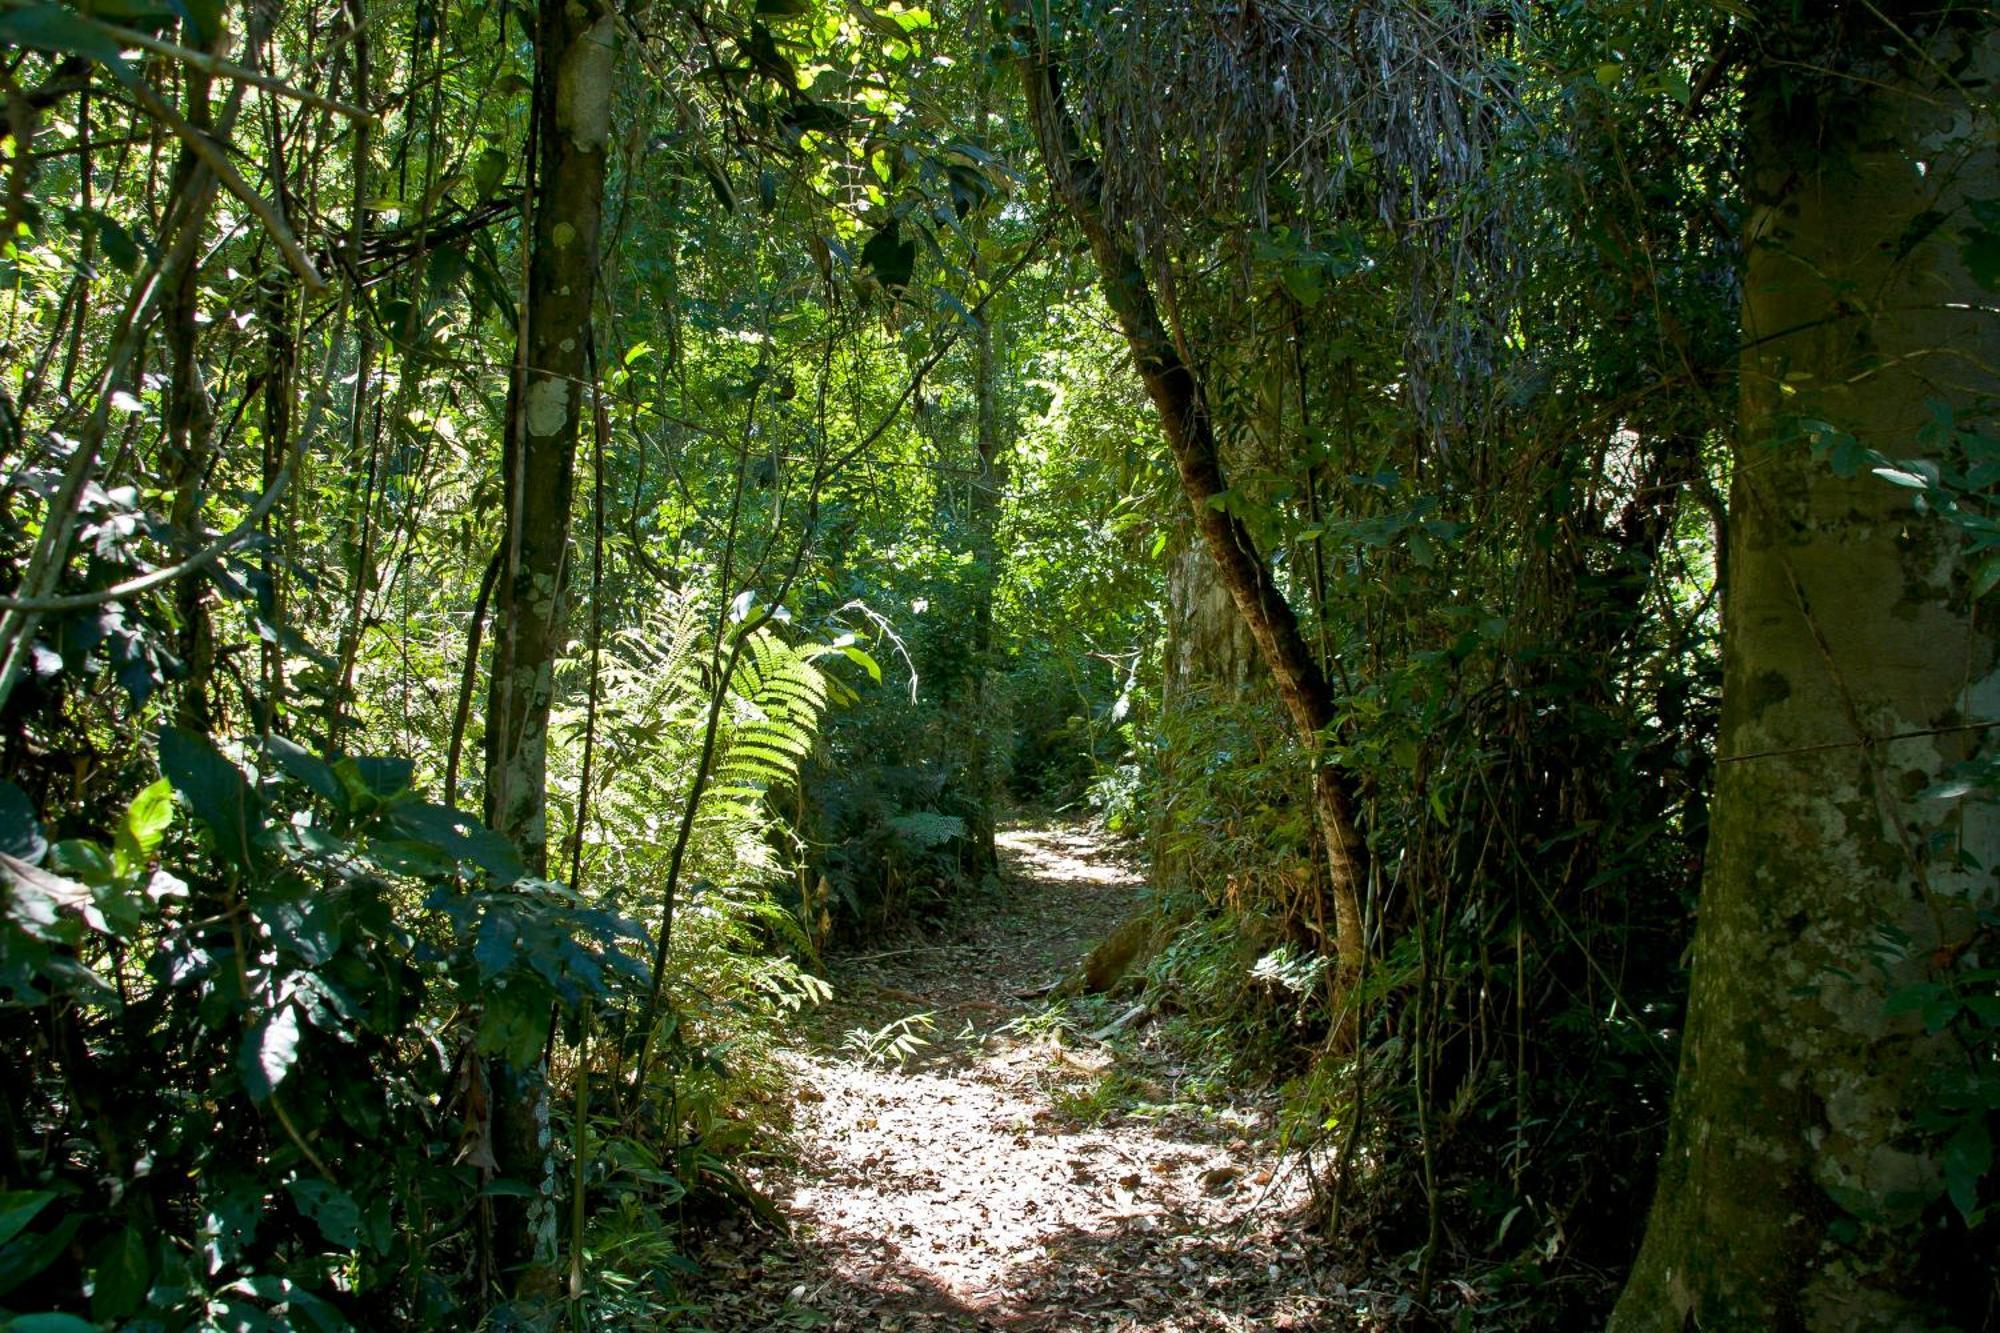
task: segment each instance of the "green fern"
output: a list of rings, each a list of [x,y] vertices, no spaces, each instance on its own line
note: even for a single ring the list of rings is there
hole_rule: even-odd
[[[962,818],[931,811],[919,811],[887,819],[887,824],[901,839],[919,849],[925,849],[945,843],[964,834],[965,822]]]
[[[768,630],[756,630],[743,643],[730,684],[728,734],[719,738],[713,779],[701,816],[709,821],[754,820],[769,790],[793,783],[816,738],[821,717],[827,706],[828,681],[808,658]]]

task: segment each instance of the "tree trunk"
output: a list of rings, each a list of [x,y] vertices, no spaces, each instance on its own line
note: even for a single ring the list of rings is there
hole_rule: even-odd
[[[1167,573],[1166,651],[1162,678],[1161,709],[1169,714],[1182,709],[1188,692],[1216,686],[1242,691],[1248,688],[1256,677],[1261,663],[1257,645],[1205,544],[1178,544],[1178,551],[1171,555]]]
[[[534,131],[537,147],[523,335],[506,425],[503,485],[506,525],[493,625],[493,652],[485,737],[485,811],[488,823],[515,843],[531,873],[544,874],[547,860],[547,749],[555,663],[567,642],[568,553],[576,448],[588,397],[591,318],[597,282],[600,228],[614,87],[616,30],[610,11],[561,0],[543,0],[539,7]],[[556,1217],[548,1155],[547,1095],[543,1069],[494,1069],[493,1137],[502,1174],[542,1188],[522,1219],[503,1212],[497,1239],[503,1261],[531,1263],[529,1286],[538,1274],[553,1274]]]
[[[1990,806],[1924,798],[1923,788],[1979,747],[1999,686],[1992,619],[1974,616],[1962,534],[1840,449],[1816,458],[1810,436],[1833,441],[1823,422],[1893,459],[1941,456],[1936,436],[1919,434],[1941,400],[1965,418],[1990,407],[2000,355],[1989,296],[1976,290],[1959,258],[1964,201],[2000,197],[1988,94],[2000,64],[1990,13],[1841,4],[1767,5],[1766,56],[1745,87],[1752,195],[1724,639],[1725,680],[1719,766],[1685,1040],[1666,1154],[1642,1252],[1613,1320],[1614,1329],[1902,1329],[1972,1326],[1987,1318],[1989,1263],[1943,1195],[1948,1154],[1916,1113],[1936,1106],[1943,1079],[1969,1076],[1966,1046],[1897,1006],[1929,985],[1949,987],[1990,888],[2000,834]]]
[[[200,285],[195,257],[205,239],[199,230],[191,228],[178,241],[183,248],[177,284],[171,289],[162,321],[167,366],[165,476],[170,492],[169,523],[191,550],[202,544],[198,524],[212,453],[213,413],[197,356]],[[174,589],[173,603],[177,622],[176,647],[185,669],[175,716],[180,727],[205,735],[214,724],[211,688],[216,646],[203,577],[182,578]],[[186,118],[200,133],[214,132],[209,78],[190,68],[185,91]],[[210,173],[191,150],[184,148],[175,169],[178,177],[206,182],[205,189],[215,189]]]
[[[614,68],[615,27],[611,15],[556,0],[540,5],[536,126],[539,146],[520,381],[510,397],[503,474],[506,533],[493,625],[493,661],[486,726],[485,808],[491,826],[514,840],[532,871],[540,874],[547,858],[546,760],[554,665],[567,640],[568,551],[577,441],[584,411]]]
[[[1080,134],[1064,96],[1060,69],[1047,55],[1044,36],[1027,0],[1010,0],[1015,32],[1028,48],[1022,73],[1030,118],[1051,185],[1089,243],[1100,272],[1101,290],[1126,335],[1135,365],[1156,408],[1198,530],[1254,641],[1301,741],[1314,757],[1314,809],[1328,855],[1337,960],[1343,977],[1357,976],[1364,956],[1360,901],[1366,874],[1366,848],[1353,818],[1357,803],[1350,774],[1321,758],[1323,734],[1333,721],[1332,691],[1267,563],[1242,520],[1213,502],[1226,491],[1205,391],[1193,369],[1183,361],[1162,322],[1133,239],[1107,217],[1098,195],[1101,178],[1095,161],[1085,155]]]

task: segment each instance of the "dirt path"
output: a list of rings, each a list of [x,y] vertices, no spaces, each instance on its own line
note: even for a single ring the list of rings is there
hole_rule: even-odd
[[[1131,1009],[1128,999],[1068,1005],[1027,997],[1063,977],[1134,909],[1140,881],[1136,868],[1110,841],[1078,825],[1014,828],[999,838],[1010,889],[1002,902],[957,916],[944,934],[833,964],[836,999],[818,1013],[796,1061],[800,1160],[795,1169],[764,1182],[793,1223],[790,1238],[728,1223],[700,1254],[702,1325],[719,1333],[778,1329],[1148,1331],[1340,1328],[1350,1294],[1308,1258],[1312,1246],[1287,1220],[1304,1186],[1267,1147],[1268,1103],[1203,1104],[1186,1088],[1186,1072],[1143,1019],[1101,1039],[1093,1037]],[[895,1040],[903,1033],[925,1039],[898,1064]]]

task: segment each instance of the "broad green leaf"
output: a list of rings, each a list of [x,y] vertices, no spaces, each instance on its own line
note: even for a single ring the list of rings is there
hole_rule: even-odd
[[[497,147],[489,146],[481,151],[473,163],[472,173],[475,190],[483,198],[492,196],[504,181],[509,161],[508,155]]]
[[[334,765],[335,771],[354,794],[370,796],[379,800],[389,800],[409,790],[414,776],[414,762],[406,758],[362,756],[342,759]]]
[[[41,1272],[65,1253],[84,1220],[80,1213],[71,1212],[46,1233],[22,1236],[12,1243],[0,1248],[0,1297],[4,1295]]]
[[[861,257],[864,264],[885,288],[894,290],[907,287],[914,272],[917,250],[916,241],[906,241],[902,238],[899,221],[893,219],[875,233],[863,247]]]
[[[144,788],[131,802],[114,836],[113,853],[113,871],[118,878],[127,878],[142,870],[160,845],[171,822],[174,808],[172,785],[163,777]]]
[[[219,855],[237,870],[252,870],[257,859],[253,840],[263,824],[254,806],[254,797],[242,773],[204,738],[171,726],[161,732],[159,744],[161,770],[207,830]]]
[[[199,48],[204,48],[210,45],[222,29],[223,0],[173,0],[174,7],[183,15],[192,30],[189,35],[193,39],[191,44]]]
[[[2000,292],[2000,231],[1989,226],[1966,232],[1961,249],[1961,257],[1973,279],[1988,291]]]
[[[135,73],[124,59],[120,42],[110,31],[59,5],[36,4],[23,8],[0,12],[0,43],[83,57],[103,65],[123,82],[132,83]]]
[[[869,653],[855,644],[847,644],[840,648],[841,654],[863,668],[874,683],[881,684],[883,677],[883,671],[878,661]]]
[[[100,1333],[101,1324],[59,1311],[16,1316],[0,1326],[0,1333]]]
[[[6,911],[17,926],[38,938],[51,940],[65,938],[65,929],[60,922],[63,910],[80,911],[92,902],[91,891],[86,885],[0,852],[0,880],[9,886]]]
[[[287,1002],[262,1018],[245,1033],[238,1053],[237,1066],[245,1088],[254,1102],[267,1100],[296,1063],[300,1033],[296,1006]]]
[[[0,1245],[4,1245],[16,1236],[57,1196],[52,1190],[0,1192]]]
[[[1948,1194],[1968,1225],[1973,1225],[1978,1206],[1979,1185],[1993,1165],[1993,1148],[1990,1131],[1982,1116],[1965,1120],[1946,1144],[1942,1163]]]
[[[352,1250],[359,1247],[361,1212],[355,1200],[345,1191],[328,1182],[316,1180],[294,1180],[286,1187],[302,1213],[316,1223],[326,1241],[337,1248]]]
[[[457,861],[478,866],[498,885],[512,884],[528,872],[510,841],[467,813],[431,803],[398,806],[389,821],[408,836],[437,848]]]
[[[1985,596],[1994,589],[1994,584],[2000,584],[2000,554],[1984,554],[1974,565],[1972,572],[1972,596]]]
[[[518,954],[515,931],[511,922],[497,914],[489,914],[482,922],[474,945],[473,956],[479,967],[481,980],[491,980],[511,966]]]
[[[1324,273],[1317,265],[1302,263],[1289,266],[1284,270],[1281,280],[1288,294],[1300,305],[1309,308],[1317,305],[1324,295]]]
[[[42,868],[77,880],[86,885],[94,887],[109,884],[118,874],[113,857],[102,845],[87,839],[67,839],[53,846]]]
[[[1877,466],[1870,471],[1895,485],[1912,489],[1923,490],[1937,485],[1938,478],[1935,465],[1919,460],[1893,465]]]
[[[266,751],[288,775],[299,781],[339,811],[346,812],[349,807],[349,794],[330,764],[287,738],[273,735],[266,744]]]
[[[127,228],[111,217],[100,214],[95,219],[99,244],[105,255],[116,268],[127,274],[136,273],[142,254],[140,244]]]
[[[0,780],[0,852],[30,864],[39,864],[47,854],[49,847],[33,807],[24,791],[10,781]]]
[[[90,13],[96,18],[114,20],[122,24],[142,23],[148,26],[157,26],[173,19],[181,14],[179,6],[166,0],[94,0],[89,6]]]
[[[89,1281],[90,1308],[94,1318],[104,1321],[114,1321],[131,1315],[143,1305],[153,1277],[153,1252],[143,1232],[128,1225],[100,1246],[95,1255]]]

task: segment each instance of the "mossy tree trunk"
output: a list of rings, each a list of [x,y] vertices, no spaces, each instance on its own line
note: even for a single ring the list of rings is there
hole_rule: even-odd
[[[1878,474],[1858,450],[1943,463],[1938,435],[1922,431],[1943,403],[1964,423],[1992,409],[2000,351],[1990,298],[1971,281],[1962,258],[1968,201],[2000,198],[1990,93],[2000,60],[1989,9],[1813,3],[1763,6],[1762,55],[1744,90],[1751,184],[1740,405],[1731,506],[1719,775],[1695,946],[1693,984],[1670,1134],[1643,1250],[1613,1319],[1614,1329],[1904,1329],[1971,1326],[1990,1316],[1988,1263],[1945,1195],[1946,1147],[1918,1115],[1973,1058],[1950,1029],[1934,1033],[1900,1001],[1949,978],[1973,937],[1975,909],[1992,905],[2000,830],[1989,806],[1927,798],[1923,789],[1979,748],[2000,698],[1992,617],[1975,614],[1961,533]]]
[[[591,318],[598,280],[600,231],[613,98],[617,31],[610,9],[568,0],[542,0],[537,17],[536,152],[523,328],[506,422],[503,485],[506,524],[497,586],[485,744],[485,812],[489,823],[515,843],[531,873],[544,874],[547,860],[547,749],[555,663],[567,643],[570,523],[577,443],[590,388]],[[533,1274],[553,1260],[555,1212],[546,1162],[548,1130],[543,1070],[495,1068],[493,1101],[495,1154],[502,1174],[520,1182],[540,1182],[543,1194],[518,1218],[510,1200],[496,1238],[504,1261],[534,1261]]]

